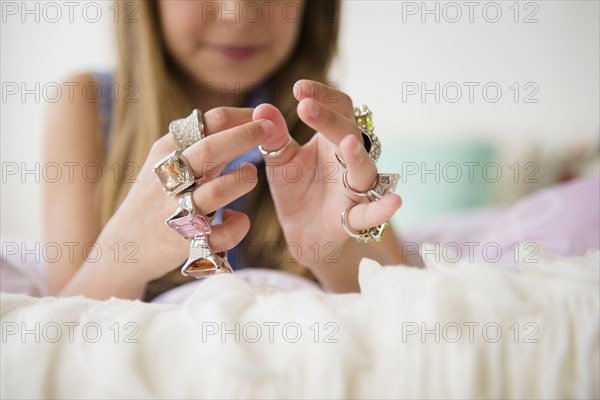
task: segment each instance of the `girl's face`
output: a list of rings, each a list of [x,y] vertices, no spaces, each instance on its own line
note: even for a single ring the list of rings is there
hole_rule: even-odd
[[[303,0],[287,0],[275,2],[264,1],[211,1],[161,0],[159,4],[160,23],[167,51],[189,78],[205,86],[207,91],[231,92],[243,90],[264,80],[281,66],[291,54],[296,43],[302,23],[302,14]]]

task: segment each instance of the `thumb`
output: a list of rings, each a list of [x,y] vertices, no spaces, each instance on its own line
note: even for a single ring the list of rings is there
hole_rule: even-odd
[[[264,120],[269,120],[274,124],[275,128],[266,135],[264,143],[261,145],[263,150],[269,152],[275,152],[282,149],[284,150],[275,157],[269,156],[265,156],[265,162],[285,163],[292,159],[298,150],[299,146],[290,136],[285,119],[279,110],[274,106],[268,103],[264,103],[255,108],[252,115],[253,121]]]

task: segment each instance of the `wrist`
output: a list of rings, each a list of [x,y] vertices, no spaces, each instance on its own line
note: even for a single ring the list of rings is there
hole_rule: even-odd
[[[59,294],[63,296],[81,295],[97,299],[105,299],[113,296],[122,298],[137,299],[141,297],[147,283],[153,278],[144,273],[143,265],[139,258],[138,247],[134,243],[124,242],[118,237],[112,236],[108,237],[107,232],[103,232],[94,244],[90,245],[84,262]]]

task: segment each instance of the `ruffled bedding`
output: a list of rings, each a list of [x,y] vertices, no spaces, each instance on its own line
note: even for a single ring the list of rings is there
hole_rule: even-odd
[[[540,193],[528,201],[548,200],[555,214],[572,220],[562,225],[555,217],[535,218],[535,209],[520,203],[514,209],[478,215],[478,222],[422,227],[419,237],[431,240],[417,245],[426,267],[385,266],[364,258],[360,267],[360,294],[328,294],[308,282],[278,271],[253,270],[215,277],[179,287],[152,303],[116,299],[96,301],[81,297],[65,298],[43,297],[43,269],[6,263],[2,265],[0,380],[0,398],[462,398],[600,398],[600,253],[598,249],[598,177],[591,181],[564,186],[561,193]],[[451,243],[496,243],[506,256],[497,259],[476,250],[474,257]],[[511,212],[517,222],[522,215],[531,217],[530,234],[509,224]],[[585,188],[584,196],[574,205],[564,199]],[[504,231],[506,240],[490,233]]]
[[[154,304],[115,299],[102,302],[82,298],[42,298],[2,293],[1,398],[536,398],[599,398],[599,251],[580,258],[555,258],[540,252],[536,263],[517,263],[517,273],[482,262],[429,262],[427,268],[383,267],[370,260],[363,260],[360,269],[361,294],[334,295],[311,288],[285,291],[270,285],[253,285],[235,275],[216,276],[203,282],[183,304]]]

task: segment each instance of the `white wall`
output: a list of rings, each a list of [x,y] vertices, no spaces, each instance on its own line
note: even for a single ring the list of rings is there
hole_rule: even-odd
[[[475,2],[473,22],[469,22],[469,9],[464,2],[427,2],[426,8],[440,10],[440,21],[435,23],[435,15],[425,15],[425,23],[422,19],[423,2],[381,1],[358,0],[343,3],[341,56],[334,70],[333,79],[359,103],[366,101],[375,112],[377,131],[385,143],[461,136],[525,138],[564,143],[578,137],[597,138],[599,126],[599,69],[599,3],[595,1],[544,1],[519,3],[519,22],[515,24],[514,2]],[[40,159],[40,143],[46,103],[43,94],[38,101],[30,93],[22,102],[21,95],[10,95],[5,91],[15,84],[33,88],[58,81],[72,71],[109,68],[114,63],[111,2],[77,2],[69,22],[69,9],[65,2],[53,2],[58,8],[43,2],[26,2],[33,14],[23,14],[23,2],[2,1],[1,56],[2,103],[0,112],[2,179],[0,232],[20,234],[35,240],[41,238],[39,188],[35,174],[26,175],[22,184],[21,174],[6,176],[7,171],[16,164],[24,163],[31,169]],[[423,103],[419,95],[406,96],[406,88],[425,83],[427,88],[434,88],[437,81],[449,90],[457,85],[463,89],[463,98],[456,103],[449,102],[447,97],[455,97],[456,91],[449,91],[436,103],[433,95],[428,95]],[[487,82],[502,89],[502,95],[497,103],[486,102],[481,89]],[[534,87],[538,88],[537,103],[523,103],[525,96]],[[476,85],[473,102],[469,102],[465,81]],[[515,104],[511,87],[515,81],[520,85],[519,101]],[[533,12],[537,23],[523,23],[523,18]],[[447,22],[455,17],[458,8],[463,16],[457,23]],[[503,12],[497,23],[487,22],[495,18],[497,7]],[[56,24],[49,21],[57,18],[57,8],[63,15]],[[95,23],[97,4],[103,12]],[[524,90],[525,83],[531,83],[529,91]]]

